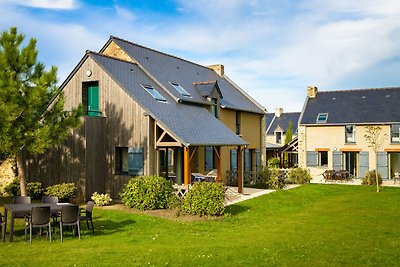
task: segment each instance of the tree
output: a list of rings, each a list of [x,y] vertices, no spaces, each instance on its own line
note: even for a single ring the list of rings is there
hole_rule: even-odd
[[[293,131],[292,126],[292,122],[290,119],[289,123],[288,130],[287,128],[285,139],[285,144],[288,144],[292,139]]]
[[[22,47],[25,38],[23,34],[18,33],[17,29],[13,27],[8,31],[1,32],[0,39],[0,153],[16,159],[17,167],[21,188],[21,195],[26,195],[26,179],[23,164],[22,155],[24,151],[34,154],[42,154],[50,147],[60,142],[68,136],[71,129],[79,126],[82,113],[82,106],[68,112],[64,110],[64,96],[57,86],[57,70],[54,65],[47,72],[43,63],[37,62],[36,40],[31,38],[26,46]]]
[[[377,188],[377,192],[380,192],[379,184],[378,171],[377,153],[382,146],[387,137],[387,134],[385,134],[381,135],[383,129],[379,126],[366,126],[365,129],[366,129],[366,133],[364,136],[369,145],[367,146],[369,147],[373,150],[375,158],[376,167],[375,176]]]

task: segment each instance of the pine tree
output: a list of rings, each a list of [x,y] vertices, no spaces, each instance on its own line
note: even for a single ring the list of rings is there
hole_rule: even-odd
[[[292,139],[292,134],[293,136],[292,130],[293,132],[292,127],[292,122],[290,119],[289,123],[288,130],[287,128],[285,139],[285,144],[288,144]]]
[[[69,112],[64,111],[64,96],[57,86],[57,69],[53,65],[47,72],[43,63],[37,62],[38,51],[36,47],[36,40],[31,38],[26,46],[22,47],[25,38],[23,34],[18,33],[17,29],[13,27],[8,31],[3,31],[0,36],[0,154],[16,158],[18,172],[21,188],[21,195],[26,195],[26,180],[22,156],[24,150],[32,154],[42,154],[50,147],[60,142],[70,134],[70,129],[79,126],[83,108],[79,107]]]

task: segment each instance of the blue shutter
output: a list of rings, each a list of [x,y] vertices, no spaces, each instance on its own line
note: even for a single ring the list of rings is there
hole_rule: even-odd
[[[307,166],[311,166],[310,167],[314,166],[318,166],[318,152],[314,151],[307,151]]]
[[[238,166],[237,163],[238,163],[237,160],[237,151],[236,149],[232,149],[231,151],[230,149],[230,170],[233,171],[237,171]]]
[[[358,176],[361,178],[365,176],[366,172],[370,171],[369,170],[369,152],[360,152],[359,155],[359,172]]]
[[[260,149],[256,149],[255,151],[256,155],[256,171],[258,175],[261,165],[261,151]]]
[[[249,149],[244,149],[244,170],[245,172],[249,172],[251,170],[250,161],[250,153]]]
[[[128,171],[130,175],[134,175],[136,176],[145,174],[144,173],[144,148],[142,147],[136,148],[132,147],[128,147],[128,155],[129,159],[128,166]]]
[[[381,175],[382,179],[387,179],[388,177],[388,170],[387,157],[387,153],[385,152],[377,152],[377,157],[378,173]]]
[[[342,153],[338,151],[333,151],[333,169],[336,170],[342,170],[343,168],[342,157]]]
[[[205,148],[205,170],[208,171],[213,169],[214,164],[213,151],[213,147],[208,146],[206,147]]]

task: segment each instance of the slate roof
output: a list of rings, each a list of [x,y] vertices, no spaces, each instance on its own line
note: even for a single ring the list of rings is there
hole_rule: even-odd
[[[131,57],[136,62],[141,66],[163,85],[173,95],[176,100],[200,103],[210,106],[210,102],[205,99],[195,87],[194,83],[213,81],[217,81],[221,93],[223,97],[220,102],[222,108],[226,108],[252,112],[262,114],[266,113],[262,109],[246,96],[225,78],[220,76],[213,70],[204,66],[167,54],[148,48],[139,45],[116,37],[111,37],[109,42],[113,41]],[[191,97],[187,97],[183,96],[176,90],[172,86],[169,82],[175,82],[181,86],[190,93]],[[100,52],[108,45],[106,45]]]
[[[400,87],[392,87],[390,88],[360,89],[356,90],[330,91],[324,91],[318,92],[315,98],[307,98],[304,108],[300,124],[305,125],[324,125],[351,124],[400,123]],[[327,123],[315,123],[319,113],[328,113]]]
[[[292,121],[292,133],[296,135],[297,131],[298,121],[301,113],[299,112],[286,112],[288,113],[283,113],[278,117],[275,116],[275,113],[267,113],[266,117],[267,129],[267,134],[269,135],[273,135],[275,130],[278,126],[285,132],[286,132],[289,126],[289,121]]]
[[[210,113],[205,106],[197,105],[191,105],[177,102],[168,94],[164,91],[136,64],[112,58],[92,52],[87,52],[88,55],[103,68],[106,73],[112,77],[114,81],[118,84],[161,125],[183,144],[187,146],[192,145],[205,145],[209,146],[228,145],[244,145],[248,143],[242,139]],[[168,102],[160,102],[153,98],[140,84],[152,85]]]

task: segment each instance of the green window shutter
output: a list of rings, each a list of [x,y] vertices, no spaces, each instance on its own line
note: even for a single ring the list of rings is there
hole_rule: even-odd
[[[338,151],[333,151],[333,169],[336,170],[342,170],[343,168],[342,157],[342,153]]]
[[[142,147],[136,148],[132,147],[128,147],[128,155],[129,159],[128,166],[128,171],[130,175],[132,175],[139,176],[144,174],[144,148]]]
[[[313,167],[314,166],[318,166],[318,152],[314,151],[307,151],[307,166]]]
[[[387,179],[388,177],[388,168],[387,157],[387,153],[385,152],[377,152],[377,156],[378,172],[381,175],[382,179]]]
[[[359,155],[359,174],[358,176],[362,178],[363,176],[364,178],[365,174],[369,171],[369,152],[360,152]]]
[[[91,116],[98,116],[100,115],[99,98],[99,89],[98,82],[94,82],[89,84],[87,90],[87,101],[88,115]]]
[[[213,152],[214,154],[213,147],[208,146],[206,147],[205,148],[205,170],[208,171],[213,169],[214,165],[214,159]]]
[[[237,160],[237,151],[236,149],[232,149],[231,151],[230,149],[230,170],[233,171],[237,171],[238,166],[237,163],[238,163]]]

